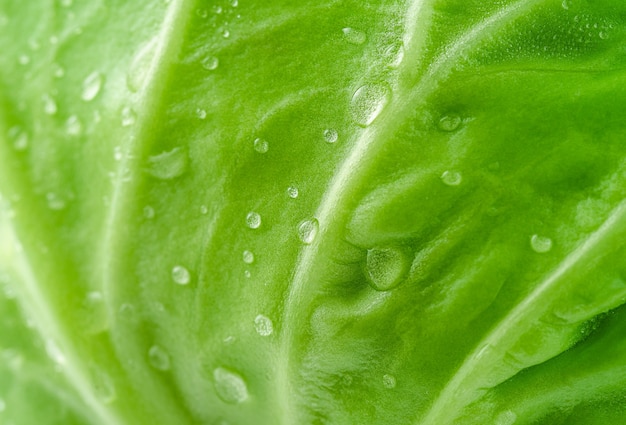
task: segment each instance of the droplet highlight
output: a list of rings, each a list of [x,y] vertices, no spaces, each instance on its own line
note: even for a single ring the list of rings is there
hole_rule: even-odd
[[[217,57],[213,56],[209,56],[202,61],[202,65],[205,70],[211,71],[216,70],[219,66],[219,60]]]
[[[287,188],[287,194],[290,198],[294,199],[298,198],[299,194],[299,190],[298,188],[294,186],[291,186]]]
[[[386,48],[383,54],[384,59],[388,67],[392,69],[395,69],[399,67],[404,59],[405,50],[404,45],[402,41],[397,41]]]
[[[351,102],[351,113],[354,120],[359,126],[366,127],[372,124],[384,109],[391,99],[391,90],[387,84],[379,83],[375,84],[367,84],[358,88],[353,95]]]
[[[445,171],[441,176],[441,179],[444,184],[448,186],[457,186],[461,184],[462,180],[462,176],[460,172],[456,171],[452,171],[448,170],[449,171]]]
[[[319,229],[319,223],[317,219],[313,218],[313,219],[306,220],[300,223],[297,230],[298,236],[301,242],[307,245],[313,243],[317,236]]]
[[[268,152],[269,148],[269,144],[266,140],[261,138],[256,138],[253,143],[254,149],[257,153],[264,154]]]
[[[337,142],[338,138],[338,133],[336,130],[332,129],[328,129],[324,130],[323,136],[326,142],[331,144]]]
[[[254,255],[251,251],[247,250],[245,250],[242,255],[244,263],[248,264],[252,264],[253,263],[255,259]]]
[[[530,243],[533,250],[538,253],[547,253],[552,249],[553,245],[553,241],[548,237],[542,236],[536,234],[531,236]]]
[[[342,29],[344,36],[345,40],[349,43],[355,45],[361,45],[365,42],[367,38],[366,34],[362,31],[352,28],[348,27]]]
[[[190,283],[191,277],[190,273],[184,266],[179,265],[172,267],[171,276],[173,281],[177,284],[182,285],[186,285]]]
[[[247,386],[245,381],[239,374],[222,367],[218,367],[213,372],[214,383],[216,392],[220,399],[225,402],[231,404],[236,404],[241,403],[247,400],[249,396]]]
[[[257,333],[261,336],[269,336],[274,332],[273,326],[273,322],[267,317],[261,314],[260,314],[255,317],[254,322],[255,329]]]
[[[81,97],[82,101],[88,102],[93,101],[100,92],[103,85],[104,79],[102,74],[98,71],[94,71],[86,77],[83,83],[83,87]]]
[[[65,125],[66,131],[68,135],[73,136],[77,136],[81,134],[82,132],[82,124],[80,120],[76,115],[72,115],[66,120]]]

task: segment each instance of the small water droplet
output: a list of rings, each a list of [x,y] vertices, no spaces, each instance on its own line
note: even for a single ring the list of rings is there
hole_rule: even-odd
[[[294,186],[291,186],[287,188],[287,193],[290,198],[294,199],[298,197],[299,195],[299,190],[298,188]]]
[[[319,230],[319,223],[317,219],[313,218],[302,222],[298,225],[297,233],[300,240],[305,244],[311,244],[315,239]]]
[[[85,329],[87,333],[92,334],[100,333],[106,331],[109,327],[109,318],[106,304],[102,293],[98,291],[93,291],[88,293],[83,303],[83,307],[85,314]]]
[[[517,414],[511,410],[507,410],[499,414],[496,419],[494,425],[513,425],[517,420]]]
[[[207,10],[202,8],[203,9],[197,9],[196,11],[196,15],[201,18],[206,18],[208,16],[208,12]]]
[[[402,41],[398,41],[388,46],[383,55],[388,67],[394,69],[398,68],[402,62],[404,58],[404,52],[405,54],[404,46]]]
[[[329,143],[335,143],[338,139],[338,133],[336,130],[332,129],[326,129],[323,134],[325,141]]]
[[[121,116],[121,123],[123,127],[126,127],[134,125],[136,121],[137,117],[136,113],[131,107],[127,106],[122,109]]]
[[[94,71],[86,77],[83,83],[83,88],[81,96],[82,100],[86,102],[92,101],[100,93],[104,80],[103,76],[99,71]]]
[[[66,121],[65,125],[66,131],[69,135],[73,136],[77,136],[81,134],[82,130],[82,124],[78,117],[75,115],[71,115]]]
[[[154,37],[141,46],[133,58],[126,76],[126,84],[130,91],[135,92],[139,91],[148,80],[147,75],[149,72],[154,59],[158,44],[158,38]]]
[[[196,115],[199,119],[203,120],[206,119],[207,115],[207,114],[206,110],[199,108],[197,109],[196,110]]]
[[[218,5],[217,5],[213,7],[213,10],[215,14],[221,14],[223,11],[222,7]]]
[[[55,64],[53,73],[56,78],[61,78],[65,75],[65,71],[64,68],[59,65],[56,65]]]
[[[174,282],[180,285],[188,285],[191,279],[190,273],[184,266],[177,265],[172,268],[171,275]]]
[[[207,70],[212,71],[218,68],[219,66],[219,60],[216,56],[210,56],[205,58],[202,62],[202,64],[203,68]]]
[[[458,129],[462,123],[462,118],[457,114],[449,114],[451,115],[446,115],[442,117],[439,121],[438,126],[440,130],[447,132],[452,132]]]
[[[208,214],[208,207],[206,205],[202,205],[200,208],[200,210],[201,214],[205,215]]]
[[[62,210],[66,207],[66,203],[65,200],[61,198],[58,194],[51,192],[50,192],[46,194],[46,198],[48,206],[51,210],[55,210],[58,211]]]
[[[48,94],[44,94],[42,97],[44,112],[49,115],[52,115],[56,114],[58,109],[55,100]]]
[[[51,45],[55,45],[58,44],[58,40],[59,41],[58,37],[53,35],[49,37],[49,42]]]
[[[562,8],[566,10],[569,10],[569,0],[563,0],[561,4]]]
[[[348,27],[342,29],[343,34],[346,41],[351,44],[356,45],[361,45],[366,41],[367,37],[363,31],[357,30],[353,28]]]
[[[121,321],[130,324],[136,323],[138,318],[137,313],[135,308],[132,304],[128,303],[123,303],[120,307],[118,311],[118,316]]]
[[[255,258],[253,253],[251,251],[247,250],[246,250],[244,251],[243,252],[243,259],[244,263],[248,264],[252,264],[253,263]]]
[[[376,84],[367,84],[360,87],[356,90],[352,97],[351,104],[351,112],[354,120],[359,126],[366,127],[371,125],[384,109],[391,99],[391,91],[388,84],[378,83]]]
[[[600,39],[605,40],[609,38],[608,33],[604,31],[600,31],[598,35]]]
[[[261,314],[260,314],[255,317],[254,321],[254,325],[257,333],[261,336],[270,336],[273,332],[273,324],[271,320],[267,317]]]
[[[146,219],[151,219],[155,217],[155,211],[153,207],[148,205],[149,206],[145,206],[143,210],[143,214]]]
[[[107,404],[111,404],[117,397],[116,390],[112,378],[102,369],[96,366],[92,366],[90,370],[92,385],[95,394],[102,403]]]
[[[246,222],[247,226],[251,229],[258,229],[261,225],[262,221],[261,217],[258,213],[254,212],[249,212],[246,217]]]
[[[148,360],[150,365],[154,368],[161,371],[165,371],[169,370],[171,366],[170,357],[168,353],[164,349],[158,345],[154,345],[149,349],[148,356]]]
[[[231,4],[232,7],[238,7],[239,3],[239,1],[237,0],[231,0],[230,4]]]
[[[121,146],[115,146],[114,148],[114,152],[113,157],[115,161],[121,161],[124,157],[124,153]]]
[[[261,138],[256,138],[253,143],[254,149],[257,152],[263,154],[268,152],[269,148],[269,143],[265,140]]]
[[[223,29],[221,32],[223,38],[229,38],[230,36],[230,31],[227,29]]]
[[[28,134],[19,127],[15,126],[10,128],[8,132],[8,136],[12,143],[15,150],[20,151],[27,149],[29,142]]]
[[[372,288],[378,291],[387,291],[392,289],[399,285],[407,274],[410,263],[405,253],[402,249],[393,248],[375,248],[368,250],[366,257],[365,271],[366,277]]]
[[[248,391],[246,383],[242,377],[239,374],[222,367],[218,367],[213,372],[216,394],[225,402],[231,404],[236,404],[244,402],[248,399]]]
[[[170,180],[178,177],[184,174],[186,171],[188,163],[188,157],[186,149],[179,147],[177,147],[169,151],[163,152],[157,155],[150,156],[147,161],[148,165],[146,172],[155,178],[163,180]]]
[[[4,399],[0,398],[0,412],[2,412],[6,410],[6,401],[5,403]]]
[[[249,270],[245,270],[244,272],[244,276],[247,278],[250,278],[251,276],[251,272]]]
[[[531,237],[530,242],[532,248],[535,252],[540,253],[546,253],[552,249],[553,243],[551,239],[547,237],[535,234]]]
[[[448,170],[449,171],[446,171],[441,175],[441,179],[443,183],[449,186],[457,186],[461,184],[462,180],[462,176],[460,172],[456,171],[452,171]]]
[[[383,377],[383,386],[388,389],[392,389],[396,387],[396,378],[393,376],[389,374],[385,374]]]
[[[28,65],[30,62],[30,57],[27,55],[20,55],[18,59],[19,64],[22,65]]]

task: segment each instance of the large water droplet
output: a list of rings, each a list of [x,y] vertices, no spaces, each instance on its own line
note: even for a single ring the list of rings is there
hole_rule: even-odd
[[[190,283],[191,277],[190,273],[184,266],[177,265],[172,268],[171,275],[174,282],[180,285],[186,285]]]
[[[249,212],[246,217],[246,222],[247,226],[251,229],[258,229],[261,225],[262,221],[261,217],[258,213],[254,212]]]
[[[332,129],[326,129],[323,134],[325,141],[329,143],[335,143],[338,139],[338,133],[336,130]]]
[[[133,58],[128,72],[126,76],[126,82],[129,89],[133,92],[139,91],[148,80],[147,75],[149,73],[156,51],[158,43],[158,38],[154,37],[140,48]]]
[[[219,66],[219,60],[217,57],[213,56],[208,56],[202,61],[202,65],[204,69],[211,71],[216,70]]]
[[[291,186],[287,188],[287,193],[290,198],[294,199],[298,197],[299,195],[299,190],[298,188],[294,186]]]
[[[462,118],[457,114],[449,114],[451,115],[446,115],[441,118],[438,124],[439,129],[446,132],[450,132],[454,131],[458,129],[462,123]]]
[[[396,387],[396,379],[393,375],[387,374],[386,373],[383,377],[383,386],[388,389],[392,389]]]
[[[254,321],[254,325],[257,333],[261,336],[268,336],[272,334],[274,329],[273,328],[273,324],[271,320],[267,317],[260,314],[255,317]]]
[[[261,138],[257,138],[256,140],[255,138],[253,145],[256,152],[263,154],[269,151],[269,143],[265,140]]]
[[[148,157],[148,167],[145,171],[153,177],[163,180],[170,180],[178,177],[184,174],[186,170],[188,162],[188,158],[187,151],[181,147],[177,147],[172,150]]]
[[[94,71],[86,77],[83,83],[83,88],[81,96],[82,100],[87,102],[91,101],[99,94],[103,84],[104,80],[103,76],[99,71]]]
[[[213,372],[216,393],[224,402],[232,404],[242,403],[248,399],[248,391],[246,383],[242,377],[238,374],[222,367],[218,367]]]
[[[168,353],[164,349],[158,345],[153,345],[148,352],[148,361],[151,366],[156,369],[162,371],[166,371],[170,369],[171,365],[170,357]]]
[[[379,83],[375,84],[367,84],[358,88],[353,95],[351,102],[351,111],[354,121],[359,125],[365,127],[369,126],[380,114],[389,102],[391,98],[391,91],[388,85],[384,83]]]
[[[402,282],[409,268],[409,262],[407,256],[403,250],[396,248],[374,248],[367,251],[365,270],[368,281],[374,290],[383,291],[387,291],[392,289]]]
[[[540,253],[546,253],[552,249],[553,243],[551,239],[547,237],[535,234],[531,237],[530,242],[532,248],[535,252]]]
[[[441,179],[443,183],[449,186],[457,186],[461,184],[462,180],[462,176],[460,172],[448,170],[449,171],[445,171],[441,176]]]
[[[126,127],[134,125],[136,121],[137,117],[136,113],[131,107],[127,106],[122,109],[121,116],[121,122],[123,127]]]
[[[244,263],[248,264],[252,264],[253,263],[255,258],[253,253],[251,251],[247,250],[244,250],[242,255]]]
[[[367,37],[363,31],[357,30],[353,28],[348,27],[342,29],[343,34],[346,41],[351,44],[357,45],[361,45],[366,41]]]
[[[73,136],[77,136],[81,134],[82,130],[82,124],[80,120],[76,115],[72,115],[66,120],[65,125],[66,131],[68,135]]]
[[[398,68],[402,62],[404,58],[404,46],[402,41],[397,41],[389,46],[384,52],[383,56],[388,67],[394,69]]]
[[[315,239],[319,230],[319,223],[317,219],[314,218],[304,221],[299,224],[297,231],[299,239],[305,244],[311,244]]]
[[[47,115],[52,115],[56,114],[58,109],[55,100],[48,94],[44,94],[43,96],[42,94],[42,99],[44,111]]]

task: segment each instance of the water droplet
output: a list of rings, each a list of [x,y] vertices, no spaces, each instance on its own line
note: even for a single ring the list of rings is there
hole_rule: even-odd
[[[230,4],[231,4],[232,7],[238,7],[239,3],[239,1],[237,0],[231,0]]]
[[[145,172],[158,179],[165,180],[170,180],[178,177],[184,174],[187,168],[188,162],[187,150],[177,147],[172,150],[148,157],[148,167]]]
[[[457,186],[461,184],[462,180],[462,176],[460,172],[456,171],[448,171],[450,170],[446,171],[441,175],[441,179],[443,183],[449,186]]]
[[[44,94],[42,97],[44,112],[49,115],[52,115],[56,114],[58,109],[55,100],[48,94]]]
[[[342,29],[343,34],[346,41],[351,44],[356,45],[361,45],[366,41],[367,37],[365,33],[361,31],[348,27]]]
[[[609,38],[608,33],[604,31],[600,31],[598,35],[600,39],[605,40]]]
[[[223,29],[221,33],[222,33],[223,38],[229,38],[230,36],[230,31],[227,29]]]
[[[243,259],[244,263],[248,264],[252,264],[253,263],[255,258],[253,253],[250,251],[247,250],[243,251]]]
[[[553,243],[551,239],[547,237],[535,234],[531,237],[530,242],[532,248],[535,252],[540,253],[546,253],[552,249]]]
[[[409,262],[407,256],[401,249],[395,248],[374,248],[367,251],[365,267],[366,277],[372,288],[378,291],[387,291],[392,289],[399,285],[407,274],[409,267]]]
[[[145,206],[143,210],[143,214],[146,219],[151,219],[155,217],[155,212],[154,208],[148,205],[149,206]]]
[[[247,226],[251,229],[258,229],[261,225],[262,221],[261,217],[258,213],[254,212],[249,212],[246,217],[246,222]]]
[[[69,135],[73,136],[77,136],[81,134],[82,130],[82,124],[79,119],[76,115],[71,115],[66,121],[65,125],[66,131]]]
[[[242,403],[248,399],[248,391],[247,386],[243,378],[238,374],[222,367],[218,367],[213,372],[216,393],[225,403],[233,404]]]
[[[96,396],[103,404],[109,404],[116,400],[117,395],[115,387],[112,378],[102,369],[96,366],[92,366],[90,370],[92,385]]]
[[[462,118],[457,114],[452,114],[450,115],[446,115],[441,118],[438,124],[439,129],[446,132],[452,132],[458,129],[462,123]]]
[[[86,77],[83,83],[83,88],[81,96],[82,100],[86,102],[92,101],[100,92],[104,81],[103,75],[99,71],[94,71]]]
[[[123,127],[126,127],[134,125],[136,121],[137,117],[136,113],[131,107],[127,106],[122,109],[121,116],[121,122]]]
[[[268,152],[269,148],[269,143],[265,140],[260,138],[256,138],[253,145],[256,152],[263,154]]]
[[[74,0],[61,0],[61,2],[60,2],[63,7],[70,7],[72,5],[73,1]]]
[[[206,18],[208,15],[208,11],[205,9],[197,9],[196,11],[196,15],[201,18]]]
[[[219,60],[217,57],[213,56],[209,56],[202,61],[202,65],[204,69],[211,71],[216,70],[219,66]]]
[[[51,192],[50,192],[46,194],[46,198],[48,206],[51,210],[55,210],[58,211],[63,210],[66,206],[66,201],[59,196],[58,194]]]
[[[6,410],[6,401],[5,403],[4,399],[0,398],[0,412],[2,412]]]
[[[563,0],[561,4],[562,8],[566,10],[569,10],[569,0]]]
[[[204,109],[202,109],[198,108],[197,110],[196,108],[196,115],[199,119],[203,120],[206,119],[207,113]]]
[[[200,210],[201,214],[205,215],[208,214],[208,207],[204,205],[203,204],[200,208]]]
[[[59,65],[55,65],[54,67],[54,71],[53,73],[56,78],[62,78],[65,74],[65,70]]]
[[[353,95],[351,102],[351,111],[354,121],[359,125],[365,127],[369,126],[380,114],[389,102],[391,97],[391,91],[387,84],[377,83],[379,84],[367,84],[358,88]]]
[[[396,378],[393,376],[389,374],[385,374],[383,377],[383,386],[388,389],[392,389],[396,387]]]
[[[323,135],[325,140],[329,143],[335,143],[338,139],[338,134],[336,130],[332,129],[325,129]]]
[[[10,128],[8,132],[8,136],[12,143],[15,150],[20,151],[27,149],[29,141],[27,133],[17,126],[13,126],[15,127]]]
[[[114,152],[113,157],[115,161],[120,161],[124,158],[124,154],[122,150],[121,146],[115,146],[114,148]]]
[[[161,347],[157,345],[153,345],[149,350],[148,355],[148,360],[150,365],[154,368],[161,371],[165,371],[169,370],[171,366],[170,357],[168,353]]]
[[[313,218],[313,219],[306,220],[300,223],[297,230],[298,236],[301,241],[305,244],[311,244],[315,239],[317,235],[319,228],[319,223],[317,219]]]
[[[517,414],[511,410],[507,410],[499,414],[496,419],[494,425],[513,425],[517,420]]]
[[[287,193],[290,198],[294,199],[298,197],[299,195],[299,190],[298,188],[294,186],[291,186],[287,188]]]
[[[244,276],[247,278],[250,278],[251,276],[251,272],[249,270],[245,270],[244,272]]]
[[[118,312],[118,316],[121,322],[125,322],[129,324],[137,323],[137,313],[135,307],[131,304],[125,303],[120,306]]]
[[[96,334],[105,331],[109,328],[109,318],[106,304],[102,293],[98,291],[94,291],[89,293],[88,293],[83,303],[83,309],[85,313],[85,329],[88,334]]]
[[[223,11],[222,7],[217,5],[213,8],[215,14],[221,14]]]
[[[178,265],[172,268],[171,275],[174,282],[180,285],[188,285],[191,279],[190,272],[183,266]]]
[[[388,46],[383,55],[388,67],[394,69],[398,68],[402,62],[404,58],[404,46],[402,41],[398,41]]]
[[[126,83],[130,91],[135,92],[139,91],[148,80],[147,75],[149,72],[154,59],[158,44],[158,38],[154,37],[146,43],[142,45],[135,55],[130,65],[129,70],[126,76]]]
[[[22,65],[28,65],[30,62],[30,57],[27,55],[20,55],[18,59],[19,64]]]
[[[273,332],[273,325],[272,320],[267,317],[260,314],[255,317],[254,321],[254,325],[257,333],[261,336],[270,336]]]
[[[55,45],[58,44],[58,40],[59,41],[58,37],[53,35],[49,37],[49,42],[51,45]]]

